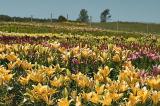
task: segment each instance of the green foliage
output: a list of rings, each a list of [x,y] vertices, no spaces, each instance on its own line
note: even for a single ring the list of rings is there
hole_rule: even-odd
[[[62,15],[58,17],[58,22],[66,22],[68,20],[63,16]]]
[[[110,11],[109,9],[106,9],[101,13],[100,18],[101,22],[107,22],[108,19],[111,18]]]
[[[86,9],[82,9],[80,12],[79,17],[77,20],[81,22],[88,22],[89,20],[88,11]]]

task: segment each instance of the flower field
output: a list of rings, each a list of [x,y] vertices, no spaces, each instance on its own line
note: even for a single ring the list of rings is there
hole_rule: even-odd
[[[74,35],[75,34],[63,33],[60,34],[56,33],[33,34],[21,33],[5,33],[1,32],[0,35],[0,105],[27,106],[43,106],[47,105],[58,106],[130,106],[160,106],[160,39],[158,36],[148,35],[139,37],[129,36],[126,37],[122,36],[93,36],[87,32],[86,33]]]

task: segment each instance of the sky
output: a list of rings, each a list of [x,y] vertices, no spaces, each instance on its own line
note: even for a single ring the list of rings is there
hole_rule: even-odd
[[[111,12],[112,17],[110,21],[115,21],[119,20],[120,21],[139,22],[145,22],[160,23],[160,0],[0,0],[0,14],[3,14],[11,16],[29,17],[32,15],[37,18],[50,18],[50,14],[52,13],[53,14],[53,18],[57,18],[60,15],[69,16],[69,19],[74,20],[78,18],[80,10],[85,8],[88,12],[88,16],[92,16],[92,21],[96,22],[100,21],[100,14],[103,10],[107,8],[110,9],[110,14]]]

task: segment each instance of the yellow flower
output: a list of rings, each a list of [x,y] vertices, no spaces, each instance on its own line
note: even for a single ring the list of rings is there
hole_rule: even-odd
[[[29,75],[25,78],[21,76],[19,79],[19,82],[23,85],[29,84],[28,83],[30,79],[30,75]]]
[[[27,94],[34,103],[35,100],[39,100],[37,101],[42,100],[49,105],[53,105],[53,100],[52,102],[51,96],[57,92],[56,90],[48,87],[48,85],[41,85],[39,82],[37,86],[33,85],[33,90],[30,91],[29,89],[27,93],[25,93],[26,96]]]
[[[14,74],[7,74],[3,76],[3,80],[6,81],[10,81],[12,78]]]
[[[130,69],[131,68],[133,67],[131,61],[127,61],[122,65],[125,67],[126,69],[126,67]]]
[[[7,60],[10,60],[8,61],[13,62],[17,60],[17,57],[12,51],[11,54],[6,56]]]
[[[121,53],[122,49],[119,47],[114,46],[113,49],[116,53]]]
[[[137,93],[140,89],[141,88],[135,87],[131,87],[133,94],[133,95],[137,95]]]
[[[95,89],[98,94],[102,94],[104,91],[104,89],[105,85],[97,86],[99,85],[95,86]]]
[[[4,51],[5,49],[1,44],[0,49],[0,53]]]
[[[60,47],[60,43],[56,42],[52,43],[49,44],[51,44],[53,48],[59,48]]]
[[[160,77],[157,76],[157,78],[148,79],[147,82],[149,86],[153,89],[160,90]]]
[[[99,69],[99,70],[98,74],[99,72],[103,77],[107,77],[109,75],[110,71],[109,67],[107,66],[105,66],[104,69]]]
[[[40,72],[41,71],[31,71],[31,73],[30,71],[28,75],[30,75],[30,79],[35,82],[40,82],[38,83],[45,81],[46,79],[46,78],[45,74]]]
[[[82,106],[81,99],[81,97],[79,96],[76,97],[76,102],[75,106]]]
[[[149,96],[149,92],[146,90],[139,90],[137,93],[138,97],[139,95],[142,102],[142,104],[143,102],[144,104]]]
[[[127,90],[129,86],[128,85],[126,82],[123,82],[119,83],[118,87],[118,91],[121,92],[123,92]]]
[[[47,75],[50,76],[55,72],[54,68],[53,70],[52,67],[47,67],[43,69],[44,71],[44,73],[45,71]]]
[[[116,101],[120,99],[123,95],[123,93],[118,94],[116,93],[112,93],[110,94],[113,100]]]
[[[21,66],[24,70],[28,70],[32,69],[32,64],[27,62],[28,61],[22,61]]]
[[[58,63],[55,67],[54,65],[54,72],[61,72],[66,68],[61,68],[59,64]]]
[[[11,70],[15,67],[16,63],[17,62],[12,63],[11,61],[8,65],[8,69]]]
[[[112,59],[114,62],[120,62],[121,60],[119,54],[115,54]]]
[[[61,98],[60,100],[59,98],[58,106],[69,106],[71,101],[73,100],[70,100],[69,102],[68,98]]]
[[[78,46],[72,49],[73,55],[75,55],[79,53],[80,49],[80,47]]]
[[[89,87],[90,85],[90,81],[88,77],[80,72],[78,74],[74,75],[72,75],[72,79],[76,81],[79,86],[84,88],[85,87]]]
[[[0,60],[6,59],[4,58],[6,57],[5,54],[0,54]]]
[[[59,87],[63,86],[63,82],[64,78],[63,76],[58,77],[60,78],[55,77],[54,80],[50,81],[51,85],[55,87]]]
[[[56,90],[50,88],[46,85],[41,85],[39,82],[37,86],[32,86],[34,87],[33,91],[37,92],[36,93],[41,95],[42,94],[51,95],[57,92],[56,91]]]
[[[77,91],[72,91],[71,93],[71,97],[74,99],[76,99],[77,95]]]
[[[110,91],[111,92],[119,91],[118,90],[118,83],[114,82],[110,83],[112,84],[106,85],[106,89]]]
[[[100,97],[97,93],[93,92],[92,93],[90,100],[92,102],[96,104],[99,103]]]
[[[103,59],[106,60],[107,60],[108,56],[108,53],[104,52],[101,53]]]
[[[88,93],[82,93],[82,98],[86,101],[90,101],[92,94],[92,92]]]
[[[95,74],[94,77],[95,81],[103,82],[104,81],[104,77],[100,74]]]
[[[129,102],[127,102],[133,106],[135,106],[140,100],[140,96],[135,96],[131,93],[129,97]]]
[[[151,96],[152,100],[155,105],[160,101],[160,92],[154,91]]]
[[[112,99],[111,95],[109,94],[111,93],[107,93],[104,97],[102,101],[101,102],[103,106],[107,106],[111,105]]]
[[[0,66],[0,85],[2,85],[8,82],[13,78],[14,74],[13,73],[12,75],[10,70],[6,70],[4,67]]]
[[[66,48],[62,47],[59,47],[58,49],[61,53],[65,53],[66,52]]]
[[[84,51],[83,49],[81,53],[83,58],[84,56],[85,58],[89,56],[91,51],[88,49],[84,49]]]

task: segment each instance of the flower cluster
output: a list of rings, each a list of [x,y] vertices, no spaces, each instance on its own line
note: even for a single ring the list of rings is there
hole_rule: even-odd
[[[113,44],[108,44],[105,49],[99,49],[100,46],[90,45],[86,44],[86,45],[79,44],[79,45],[64,47],[61,43],[57,42],[52,42],[48,41],[48,42],[37,44],[32,44],[25,43],[24,45],[20,44],[0,44],[0,90],[3,91],[0,96],[0,101],[5,105],[48,105],[67,106],[74,105],[78,106],[87,105],[100,105],[104,106],[111,105],[124,105],[128,106],[137,105],[160,105],[160,75],[159,60],[155,59],[152,59],[152,62],[147,62],[144,57],[140,53],[130,49],[122,48]],[[141,66],[141,62],[142,63],[150,64],[151,68],[147,70]],[[145,52],[146,57],[149,58],[154,55],[146,52]],[[133,55],[140,56],[134,60],[129,57]],[[137,64],[138,58],[143,59]],[[8,102],[7,97],[11,99]],[[158,53],[153,56],[158,55]]]

